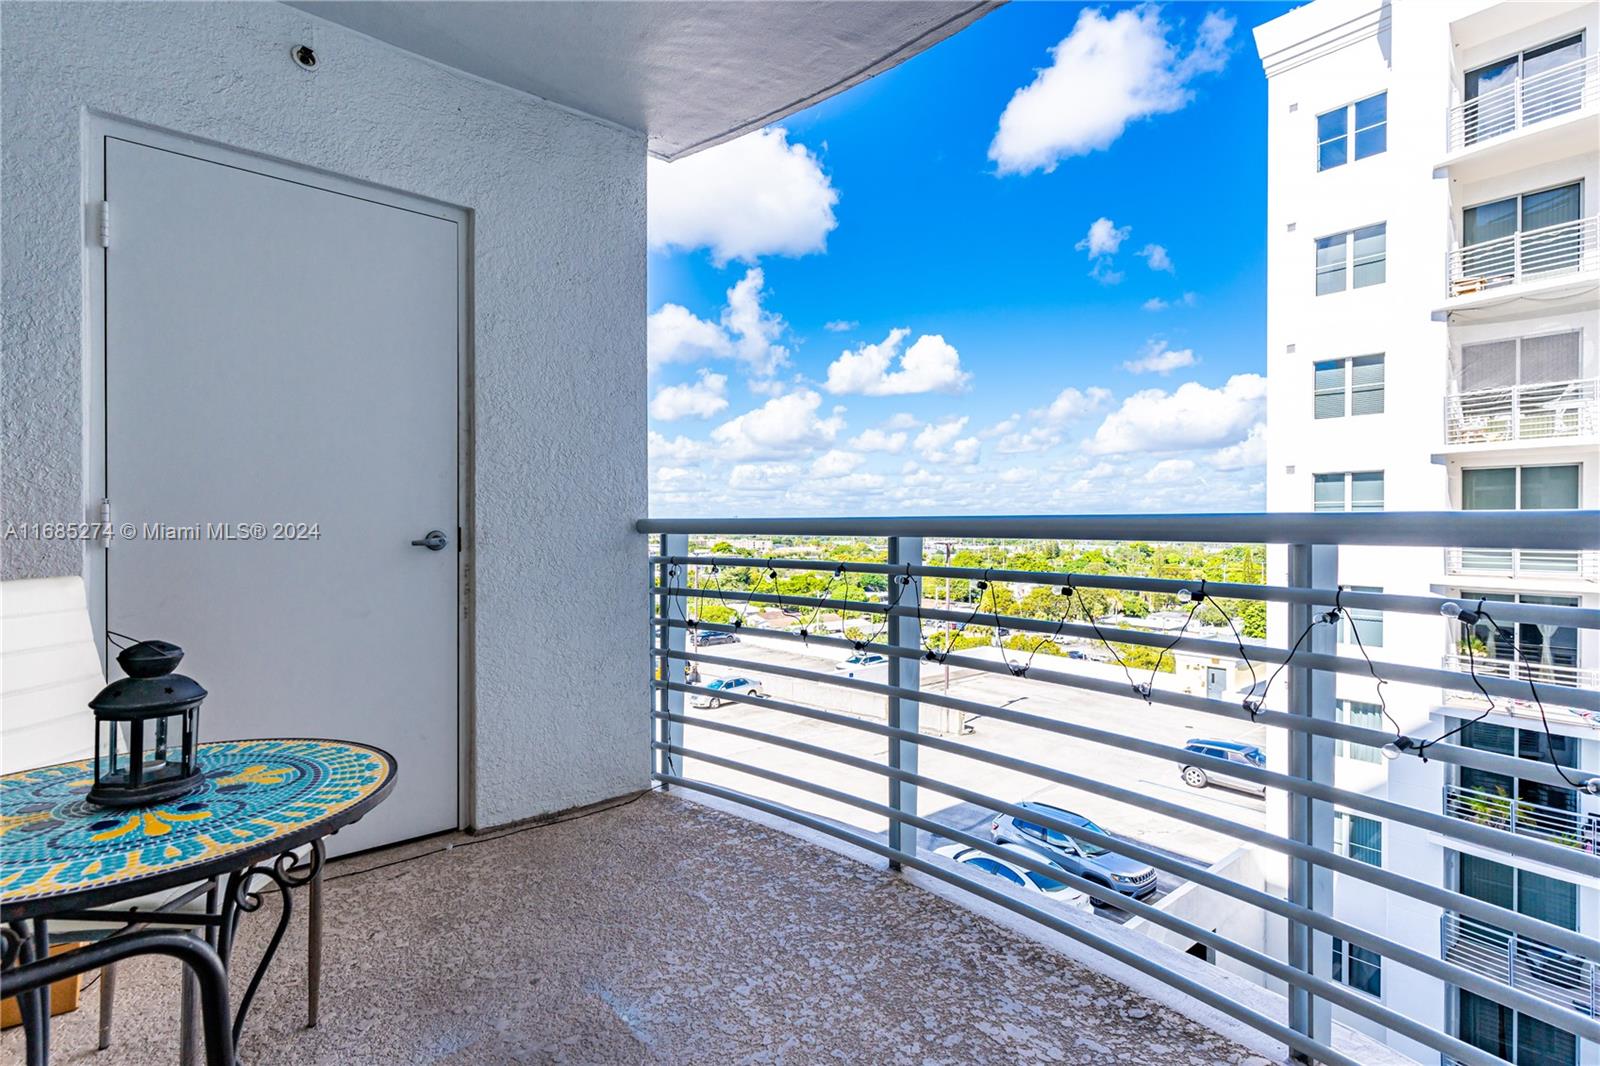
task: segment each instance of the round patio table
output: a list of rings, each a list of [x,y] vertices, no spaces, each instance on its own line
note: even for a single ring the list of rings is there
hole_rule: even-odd
[[[89,759],[0,776],[0,910],[4,910],[4,960],[0,972],[0,996],[18,995],[23,1009],[29,1066],[47,1062],[49,1017],[45,999],[51,982],[131,955],[151,952],[180,956],[200,982],[202,1007],[222,1007],[202,1010],[208,1063],[229,1065],[253,997],[287,929],[292,907],[291,890],[316,880],[324,861],[324,838],[363,816],[390,793],[396,774],[395,759],[381,748],[317,738],[210,742],[197,748],[204,782],[181,797],[145,808],[115,809],[89,804],[86,797],[93,775]],[[261,907],[264,879],[277,884],[283,905],[277,926],[229,1027],[225,971],[240,916]],[[112,935],[89,946],[50,956],[48,923],[51,919],[108,923]],[[120,902],[186,886],[192,889],[164,905],[171,909],[205,894],[205,910],[115,910]],[[204,928],[205,941],[166,930],[142,930],[149,923]]]

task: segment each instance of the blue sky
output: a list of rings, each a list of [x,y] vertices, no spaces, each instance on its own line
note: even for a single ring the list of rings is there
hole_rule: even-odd
[[[1012,3],[901,67],[759,132],[674,164],[650,163],[651,510],[653,514],[1036,513],[1142,510],[1255,510],[1261,508],[1265,290],[1265,83],[1249,32],[1289,4],[1096,6]]]

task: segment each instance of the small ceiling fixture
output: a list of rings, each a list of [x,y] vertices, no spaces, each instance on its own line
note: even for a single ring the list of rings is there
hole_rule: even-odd
[[[292,47],[290,51],[291,57],[297,65],[306,70],[315,70],[318,62],[316,54],[309,45],[299,44]]]

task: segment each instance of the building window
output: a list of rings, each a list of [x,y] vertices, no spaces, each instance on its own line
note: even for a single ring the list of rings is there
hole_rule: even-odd
[[[1336,702],[1336,719],[1341,723],[1380,731],[1384,728],[1381,708],[1377,704],[1341,699]],[[1370,745],[1342,740],[1335,740],[1336,756],[1366,763],[1381,764],[1382,759],[1380,748]]]
[[[1519,407],[1528,408],[1535,404],[1559,403],[1566,386],[1582,377],[1582,331],[1567,331],[1558,333],[1462,345],[1456,383],[1458,392],[1467,393],[1525,387]],[[1504,409],[1509,413],[1513,407],[1508,399]],[[1482,408],[1481,404],[1473,409],[1475,414]],[[1522,411],[1526,418],[1532,411]]]
[[[1528,1066],[1577,1066],[1577,1038],[1572,1034],[1468,991],[1458,990],[1457,1038],[1504,1060]]]
[[[1379,867],[1383,866],[1382,837],[1382,823],[1377,820],[1342,811],[1334,811],[1334,850],[1336,854]]]
[[[1579,645],[1577,628],[1525,622],[1513,623],[1494,620],[1494,603],[1513,602],[1576,607],[1582,605],[1579,597],[1495,593],[1463,589],[1463,599],[1486,602],[1488,619],[1472,629],[1460,625],[1457,637],[1457,653],[1464,658],[1470,649],[1480,667],[1495,675],[1530,679],[1540,684],[1576,686],[1579,678]]]
[[[1383,958],[1378,954],[1362,947],[1334,938],[1332,942],[1332,979],[1377,998],[1382,996],[1381,968]]]
[[[1318,171],[1325,170],[1384,152],[1386,148],[1386,93],[1380,93],[1317,116]]]
[[[1379,472],[1365,472],[1314,474],[1314,511],[1372,511],[1384,509],[1384,474]]]
[[[1462,510],[1574,509],[1580,506],[1580,467],[1577,463],[1561,465],[1479,468],[1463,469],[1462,474]]]
[[[1465,208],[1462,217],[1462,277],[1509,280],[1518,276],[1575,270],[1581,266],[1584,253],[1582,236],[1573,224],[1582,216],[1582,182],[1551,188]]]
[[[1383,647],[1383,614],[1381,610],[1366,608],[1345,608],[1338,621],[1338,642],[1348,644],[1355,643],[1355,637],[1359,636],[1361,644],[1366,647]],[[1380,587],[1358,586],[1346,586],[1350,591],[1380,593],[1384,590]]]
[[[1540,77],[1581,60],[1583,53],[1582,34],[1550,43],[1469,71],[1464,76],[1464,97],[1469,103],[1465,111],[1465,140],[1468,145],[1517,128],[1520,110],[1522,123],[1544,120],[1582,107],[1582,94],[1571,90],[1572,79],[1570,70],[1547,79]],[[1522,95],[1532,97],[1533,106],[1518,108],[1516,84],[1518,78],[1530,80]]]
[[[1384,355],[1372,355],[1314,363],[1314,418],[1321,419],[1382,413],[1384,409]]]
[[[1386,222],[1316,239],[1316,294],[1320,295],[1384,283],[1386,274]]]

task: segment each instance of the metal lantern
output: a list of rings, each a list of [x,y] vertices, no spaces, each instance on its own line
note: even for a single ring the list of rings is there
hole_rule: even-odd
[[[93,784],[87,797],[91,803],[112,807],[139,807],[163,802],[196,788],[203,776],[196,757],[199,708],[207,693],[194,679],[173,673],[185,653],[178,645],[153,639],[128,645],[116,659],[127,676],[109,684],[89,703],[96,719],[96,742]]]

